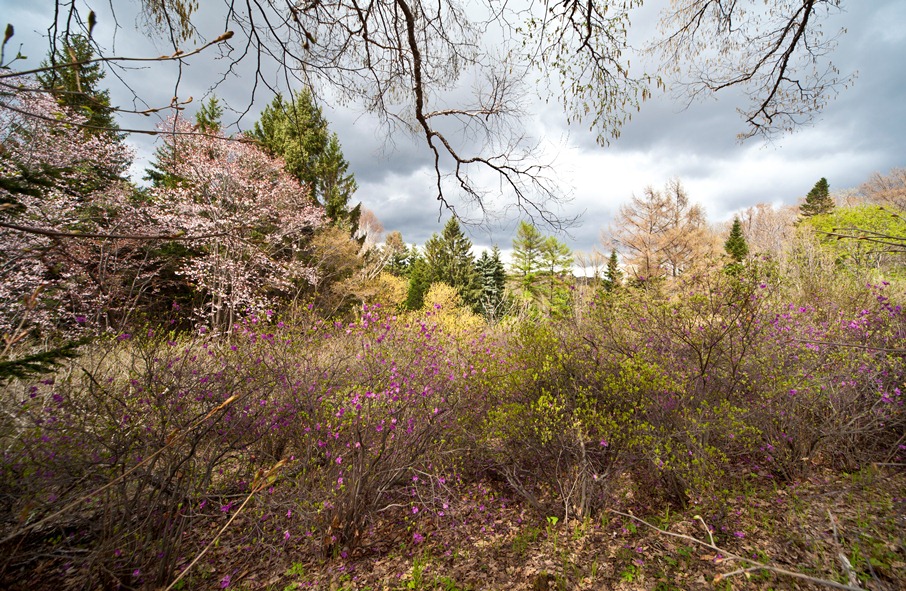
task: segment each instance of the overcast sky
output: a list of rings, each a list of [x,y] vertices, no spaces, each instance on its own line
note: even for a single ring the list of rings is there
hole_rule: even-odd
[[[578,217],[578,224],[559,237],[573,248],[588,251],[598,244],[601,231],[611,223],[619,207],[647,185],[661,187],[674,176],[683,182],[692,200],[704,206],[712,223],[727,221],[737,211],[760,202],[791,204],[802,198],[820,177],[827,177],[833,191],[858,186],[872,173],[906,165],[906,118],[903,107],[906,88],[906,3],[901,0],[875,0],[871,2],[844,2],[845,11],[828,19],[823,29],[829,34],[846,27],[832,59],[843,75],[858,72],[855,82],[827,106],[813,125],[768,143],[756,138],[737,144],[736,135],[745,128],[736,108],[746,106],[734,91],[688,107],[668,94],[656,93],[623,129],[621,137],[606,147],[598,147],[583,123],[569,128],[557,102],[532,101],[523,122],[527,131],[556,157],[554,174],[566,201],[558,212],[565,218]],[[356,197],[377,214],[387,230],[400,230],[407,242],[420,244],[441,229],[447,213],[439,215],[428,154],[422,142],[401,132],[392,135],[360,107],[325,105],[325,114],[338,136],[360,187]],[[6,60],[19,49],[30,58],[15,65],[19,70],[35,66],[46,54],[45,34],[50,23],[53,1],[0,0],[3,17],[16,27],[16,35],[6,47]],[[119,29],[113,29],[107,0],[77,0],[80,6],[90,6],[100,14],[95,37],[116,55],[151,56],[173,51],[148,42],[135,15],[118,6]],[[169,103],[178,71],[171,65],[123,73],[131,88],[152,107]],[[180,98],[205,96],[223,62],[197,56],[183,70],[179,88]],[[477,248],[497,244],[509,250],[518,218],[511,216],[494,226],[468,229]],[[241,70],[215,91],[234,105],[245,107],[251,83]],[[644,10],[633,17],[633,43],[639,43],[652,31],[657,12],[667,1],[649,0]],[[131,109],[133,97],[108,73],[114,104]],[[204,14],[197,26],[209,40],[221,33],[222,20]],[[247,129],[272,95],[267,89],[259,89],[256,104],[239,125]],[[154,148],[150,139],[133,135],[140,170]],[[123,119],[121,125],[151,127],[148,122]]]

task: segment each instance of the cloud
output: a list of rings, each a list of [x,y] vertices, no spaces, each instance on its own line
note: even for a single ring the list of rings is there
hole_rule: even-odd
[[[821,176],[827,177],[834,190],[858,185],[872,173],[906,164],[906,119],[902,115],[901,99],[906,92],[906,70],[898,63],[906,51],[906,35],[895,24],[906,21],[906,5],[898,0],[881,0],[869,3],[847,3],[847,11],[832,15],[823,26],[829,36],[846,26],[832,59],[844,75],[858,69],[859,77],[820,113],[814,125],[770,143],[755,139],[739,144],[735,135],[745,127],[736,109],[746,104],[744,95],[733,89],[687,107],[672,94],[656,93],[622,130],[622,137],[603,148],[596,144],[594,135],[581,123],[567,126],[555,94],[547,104],[541,97],[528,100],[521,122],[530,137],[542,142],[536,156],[543,162],[554,157],[553,182],[563,199],[558,211],[564,217],[578,217],[581,223],[559,237],[575,249],[589,250],[598,243],[600,232],[614,220],[620,206],[647,186],[662,187],[671,177],[681,178],[692,199],[704,205],[712,221],[726,221],[737,211],[760,202],[796,203]],[[440,231],[448,215],[438,210],[432,155],[420,136],[382,125],[374,116],[355,104],[344,105],[324,92],[325,114],[338,137],[360,187],[357,197],[380,218],[387,230],[400,230],[407,241],[421,244],[434,232]],[[197,99],[186,111],[190,115],[216,82],[226,63],[212,51],[188,60],[177,88],[179,70],[173,65],[121,72],[124,79],[149,106],[167,105],[174,94]],[[48,26],[46,14],[14,0],[0,0],[6,18],[17,27],[16,43],[21,43],[35,66],[48,46],[41,38]],[[137,17],[131,5],[117,9],[121,28],[116,33],[116,51],[122,55],[155,55],[171,51],[163,45],[155,46],[133,30]],[[515,232],[516,216],[510,209],[507,217],[468,232],[479,249],[496,243],[507,249]],[[242,66],[215,91],[240,113],[246,109],[254,80],[247,66]],[[650,2],[633,16],[632,42],[640,46],[652,33],[659,5]],[[222,17],[215,18],[216,9],[205,4],[198,27],[209,39],[221,33]],[[469,74],[458,88],[436,93],[436,99],[452,104],[466,97],[479,81]],[[271,92],[259,84],[255,103],[238,125],[247,129],[271,98]],[[483,172],[476,177],[498,204],[510,199],[499,180]],[[108,79],[115,104],[131,106],[135,97],[110,72]],[[141,168],[153,152],[154,144],[143,136],[133,136]],[[112,20],[99,4],[98,39],[112,39]],[[123,119],[123,124],[153,127],[153,122],[139,116]],[[462,138],[469,149],[482,148],[480,136]],[[231,41],[238,51],[241,44],[238,38]]]

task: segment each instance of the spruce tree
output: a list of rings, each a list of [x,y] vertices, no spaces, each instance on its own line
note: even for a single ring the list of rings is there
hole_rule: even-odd
[[[829,193],[829,186],[826,178],[822,177],[809,192],[800,208],[802,215],[808,217],[830,213],[834,207],[834,202]]]
[[[419,249],[413,247],[410,259],[409,280],[405,308],[409,310],[418,310],[424,305],[424,298],[430,287],[431,283],[428,277],[428,269],[424,258],[418,250]]]
[[[734,262],[739,263],[743,261],[748,254],[749,249],[742,231],[741,223],[738,217],[735,217],[729,236],[725,243],[724,248],[728,255],[732,258]]]
[[[200,131],[206,133],[216,133],[221,130],[222,125],[221,118],[222,120],[223,110],[217,97],[212,95],[208,100],[204,102],[195,117],[196,123],[196,128]]]
[[[623,282],[623,274],[619,267],[618,255],[616,250],[612,249],[605,272],[604,283],[604,289],[608,292],[612,292],[620,288]]]
[[[495,245],[492,250],[490,256],[486,250],[476,262],[475,266],[481,285],[481,293],[476,310],[490,320],[500,317],[504,295],[506,279],[505,269],[501,260],[499,248]]]
[[[358,229],[355,208],[350,208],[349,202],[357,186],[342,152],[338,137],[329,131],[328,124],[310,91],[302,90],[294,95],[292,101],[287,101],[279,93],[262,112],[249,136],[259,141],[270,154],[283,158],[286,164],[286,170],[310,188],[314,199],[324,207],[329,218],[334,224],[347,230],[351,235],[355,235]]]
[[[86,132],[93,134],[106,134],[119,138],[108,91],[99,89],[99,85],[106,75],[99,62],[83,64],[96,56],[89,40],[85,35],[74,35],[62,41],[62,46],[50,54],[40,67],[46,69],[36,75],[42,87],[52,93],[59,105],[68,107],[86,118]]]
[[[473,305],[478,301],[480,294],[480,284],[474,266],[474,261],[471,251],[472,244],[462,231],[458,222],[455,217],[449,220],[440,235],[435,234],[425,243],[424,254],[429,284],[439,282],[445,283],[456,289],[464,302],[469,305]]]

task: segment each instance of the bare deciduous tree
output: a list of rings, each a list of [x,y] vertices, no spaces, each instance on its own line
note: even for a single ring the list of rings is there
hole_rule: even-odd
[[[783,251],[785,245],[789,243],[795,233],[795,225],[798,215],[797,206],[774,207],[772,204],[760,203],[744,210],[739,216],[745,238],[750,250],[754,254],[768,254],[778,258]]]
[[[898,167],[892,169],[886,176],[876,172],[858,189],[867,201],[884,205],[889,205],[906,212],[906,168]]]
[[[629,204],[621,206],[615,225],[603,239],[606,244],[619,250],[629,272],[638,280],[645,281],[662,277],[676,277],[689,268],[697,258],[714,252],[714,240],[708,231],[704,209],[699,205],[690,203],[688,196],[679,180],[673,178],[661,192],[648,186],[640,197],[634,195]]]

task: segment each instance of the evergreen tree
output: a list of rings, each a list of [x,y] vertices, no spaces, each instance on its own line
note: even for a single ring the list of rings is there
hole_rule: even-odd
[[[730,257],[737,263],[742,262],[749,252],[748,246],[744,236],[743,236],[741,223],[738,217],[735,217],[729,236],[724,245],[725,250]]]
[[[52,93],[58,104],[69,107],[87,119],[84,124],[88,133],[116,135],[117,126],[113,117],[114,110],[110,103],[109,91],[97,88],[106,75],[99,63],[81,64],[96,56],[89,39],[83,35],[73,35],[63,41],[62,45],[39,66],[47,69],[37,74],[38,80],[42,87]]]
[[[541,248],[541,262],[545,279],[545,296],[548,302],[548,308],[551,312],[556,308],[562,309],[568,299],[568,293],[564,290],[566,276],[572,277],[571,268],[574,259],[570,247],[551,236],[544,238]]]
[[[500,249],[495,245],[492,250],[490,256],[486,250],[476,262],[475,266],[481,286],[481,293],[476,309],[487,318],[496,319],[501,315],[506,281],[506,274],[504,266],[500,258]]]
[[[604,289],[608,292],[612,292],[620,288],[623,283],[623,274],[619,267],[618,255],[615,249],[612,249],[605,272],[604,283]]]
[[[517,234],[513,241],[514,252],[512,257],[511,270],[516,277],[524,297],[531,299],[537,288],[535,284],[538,276],[542,269],[541,254],[544,243],[544,239],[541,233],[532,224],[522,221],[517,230]]]
[[[445,283],[457,289],[463,301],[470,306],[477,303],[480,293],[480,285],[474,266],[474,261],[471,251],[472,244],[462,231],[457,220],[454,216],[447,222],[441,235],[434,234],[425,244],[424,254],[429,284],[439,282]]]
[[[269,153],[285,159],[287,171],[311,188],[313,196],[325,209],[328,216],[334,224],[348,230],[352,236],[357,232],[357,221],[354,217],[355,208],[350,209],[349,200],[357,188],[353,175],[348,172],[348,164],[343,155],[337,135],[329,133],[328,124],[308,89],[295,94],[292,101],[287,101],[279,93],[264,110],[249,135],[260,142]]]
[[[802,215],[808,217],[830,213],[834,207],[834,202],[829,193],[829,186],[826,178],[821,177],[809,192],[805,199],[805,201],[800,207],[800,211]]]
[[[156,188],[175,188],[181,180],[168,172],[172,167],[172,163],[179,157],[171,143],[166,142],[155,150],[155,155],[143,178],[151,182],[152,186]],[[202,104],[195,116],[195,129],[201,132],[216,135],[222,131],[222,118],[223,110],[217,97],[213,95]]]
[[[316,174],[319,180],[320,198],[328,218],[336,222],[341,221],[345,218],[350,232],[355,232],[358,227],[357,218],[353,219],[348,208],[350,198],[357,188],[353,175],[348,172],[349,166],[343,155],[337,135],[332,133],[323,153],[316,166]]]
[[[203,103],[195,118],[196,122],[196,128],[200,131],[206,133],[216,133],[221,131],[223,110],[217,97],[212,95],[208,100]]]
[[[405,308],[409,310],[420,310],[424,303],[424,298],[430,287],[431,283],[428,277],[428,269],[424,258],[418,250],[419,249],[413,247],[410,262],[409,282],[405,304]]]

